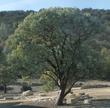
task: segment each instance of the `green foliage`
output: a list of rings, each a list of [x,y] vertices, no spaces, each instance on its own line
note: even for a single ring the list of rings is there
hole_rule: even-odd
[[[13,71],[12,71],[10,66],[7,64],[6,57],[5,53],[1,50],[0,53],[0,84],[8,84],[15,80],[15,76],[13,75],[15,75]]]
[[[76,82],[82,79],[85,79],[87,75],[88,75],[86,71],[90,71],[91,68],[96,65],[90,66],[95,63],[96,63],[96,59],[94,59],[95,56],[87,54],[86,56],[84,53],[89,51],[86,49],[86,45],[90,45],[85,43],[89,40],[90,37],[94,38],[93,37],[97,36],[102,29],[101,28],[102,26],[100,22],[96,17],[90,16],[83,14],[80,10],[71,8],[50,8],[48,9],[40,10],[39,12],[32,14],[25,18],[24,22],[20,24],[14,34],[7,39],[8,56],[10,63],[16,65],[17,70],[21,71],[22,73],[20,74],[27,74],[31,75],[36,73],[36,71],[39,75],[41,72],[45,72],[44,74],[50,77],[54,82],[60,89],[61,91],[61,95],[58,102],[61,104],[63,100],[63,99],[71,90],[71,89]],[[52,86],[53,88],[53,82],[49,80],[48,79],[46,87],[45,90],[51,89]],[[89,65],[90,63],[89,68],[86,66],[88,61]],[[51,74],[47,72],[51,72],[53,74]],[[86,50],[82,50],[82,48],[84,49]]]
[[[99,22],[93,18],[86,16],[82,14],[77,10],[71,9],[73,8],[67,9],[69,8],[65,9],[56,8],[54,9],[43,10],[35,14],[32,14],[27,17],[22,24],[20,24],[14,35],[11,36],[8,40],[8,44],[7,46],[12,50],[9,56],[10,59],[14,59],[15,60],[14,63],[18,63],[23,66],[21,67],[20,65],[20,69],[23,68],[30,71],[30,72],[38,69],[36,65],[40,64],[38,62],[38,61],[43,62],[49,57],[51,58],[54,63],[55,61],[53,57],[52,52],[50,49],[54,49],[56,53],[59,53],[59,55],[57,59],[61,59],[61,56],[63,56],[61,50],[64,39],[65,39],[66,37],[69,42],[64,43],[66,44],[63,53],[65,54],[65,58],[64,61],[67,62],[69,61],[67,60],[72,60],[72,58],[70,58],[73,52],[71,46],[74,46],[74,42],[77,40],[79,35],[81,36],[81,42],[85,37],[89,37],[89,35],[94,35],[95,31],[96,33],[98,23]],[[65,67],[66,64],[63,64],[63,66],[59,68],[61,68]],[[69,35],[67,38],[64,34]],[[44,68],[45,66],[47,64],[44,64]],[[96,21],[97,21],[97,23],[95,23]],[[81,34],[78,33],[81,32]],[[42,67],[43,63],[41,66]]]
[[[52,80],[50,81],[46,81],[45,85],[43,85],[43,90],[47,92],[52,91],[55,89],[55,86],[53,81]]]
[[[2,82],[11,83],[9,82],[13,80],[10,80],[15,78],[16,79],[15,75],[14,77],[15,73],[15,70],[18,70],[16,69],[17,63],[16,66],[14,65],[10,65],[9,59],[7,59],[6,54],[7,51],[5,47],[4,48],[5,42],[5,41],[9,36],[15,32],[15,30],[18,26],[18,24],[20,24],[24,19],[24,18],[32,12],[33,14],[33,11],[25,11],[27,12],[21,11],[2,11],[4,12],[0,12],[0,70],[1,68],[0,73],[1,73],[0,76],[1,81],[0,82]],[[21,52],[19,50],[19,47],[17,52]],[[15,53],[14,51],[13,53]]]
[[[14,74],[10,72],[10,67],[6,66],[2,64],[0,64],[0,84],[8,84],[12,82],[13,80],[14,82]]]
[[[109,49],[110,47],[109,40],[110,28],[109,15],[109,11],[100,10],[84,9],[82,10],[70,8],[50,8],[48,9],[43,9],[36,13],[33,13],[26,17],[22,23],[20,23],[14,34],[9,37],[6,43],[7,59],[8,63],[10,63],[14,70],[14,71],[19,72],[20,75],[27,76],[33,76],[37,73],[38,77],[42,72],[46,75],[53,80],[48,79],[46,83],[47,84],[45,89],[48,91],[55,84],[59,87],[61,91],[61,95],[59,99],[59,104],[61,104],[63,99],[71,90],[71,89],[76,82],[83,79],[93,79],[102,78],[102,74],[106,80],[109,71],[109,57],[108,53],[106,58],[105,56],[106,54],[104,50],[100,51],[104,47]],[[2,32],[4,28],[6,29],[4,25],[2,24],[1,28]],[[106,70],[106,75],[102,72]],[[104,70],[103,68],[104,65]],[[47,72],[52,72],[50,73]],[[54,84],[53,83],[54,80]]]
[[[43,81],[43,85],[42,89],[47,92],[51,91],[55,89],[55,83],[52,78],[51,78],[45,74],[42,74],[40,79],[41,81],[42,83]],[[50,72],[48,72],[48,74],[53,74]]]
[[[34,11],[25,11],[27,12],[21,11],[2,11],[4,12],[0,12],[0,39],[4,41],[5,40],[7,39],[9,35],[13,34],[19,23],[21,23],[21,20],[22,22],[24,18],[32,12]]]
[[[29,11],[23,12],[25,11],[18,11],[0,12],[0,77],[2,83],[4,79],[4,82],[9,83],[10,79],[14,79],[15,74],[18,75],[31,77],[39,77],[43,71],[44,72],[51,71],[51,74],[46,73],[54,80],[56,85],[61,85],[68,75],[69,78],[67,88],[70,87],[71,83],[75,81],[75,79],[100,79],[98,78],[110,80],[110,50],[109,52],[110,46],[110,36],[109,38],[110,32],[110,10],[86,9],[81,10],[77,9],[69,8],[51,8],[49,9],[42,9],[38,12]],[[50,87],[54,85],[50,79],[47,83],[47,88],[51,89]],[[6,43],[6,47],[4,49],[5,41],[8,37]],[[101,27],[99,26],[101,21]],[[5,53],[2,52],[5,51]]]
[[[102,48],[101,52],[102,58],[103,56],[103,63],[104,61],[103,65],[102,74],[102,79],[106,80],[110,80],[110,50],[106,48]]]

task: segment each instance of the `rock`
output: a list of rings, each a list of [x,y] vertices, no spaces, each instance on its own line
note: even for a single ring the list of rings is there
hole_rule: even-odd
[[[89,94],[82,93],[81,95],[80,93],[80,100],[90,99],[93,98],[89,96]]]
[[[82,96],[86,94],[83,92],[78,94]]]
[[[42,97],[48,96],[44,93],[42,93],[40,94],[38,95]]]
[[[71,99],[71,104],[76,104],[79,100],[79,98],[75,98]]]
[[[85,104],[90,104],[91,103],[91,99],[86,99],[82,102]]]
[[[15,100],[21,99],[19,98],[21,97],[17,96],[12,98]]]
[[[28,90],[24,92],[23,91],[22,96],[28,96],[33,95],[33,92],[30,90]]]
[[[76,94],[69,94],[69,98],[75,98],[76,96]]]
[[[5,100],[13,100],[13,97],[5,97]]]
[[[63,102],[65,105],[67,103],[67,99],[64,99]]]

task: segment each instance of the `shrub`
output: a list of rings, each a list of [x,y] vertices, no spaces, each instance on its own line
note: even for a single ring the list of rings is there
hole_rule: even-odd
[[[47,81],[43,86],[43,90],[47,92],[54,90],[55,86],[55,85],[53,81]]]
[[[55,89],[55,82],[48,76],[44,74],[43,73],[40,79],[43,84],[42,89],[43,87],[43,90],[47,92],[51,91]],[[52,73],[48,71],[48,74],[52,74]],[[54,76],[54,75],[53,74],[53,76]]]
[[[22,85],[21,91],[23,92],[24,91],[31,90],[32,92],[32,87],[29,85],[25,83],[25,84]]]
[[[4,86],[2,85],[0,85],[0,89],[1,91],[4,90]]]

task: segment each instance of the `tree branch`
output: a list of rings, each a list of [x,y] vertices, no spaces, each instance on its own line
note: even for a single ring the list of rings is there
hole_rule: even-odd
[[[55,79],[52,75],[47,73],[48,72],[44,72],[44,74],[48,76],[54,80],[58,87],[60,87],[60,86],[57,79]]]
[[[72,88],[77,81],[75,80],[68,89],[65,93],[65,97],[68,93],[70,93]]]

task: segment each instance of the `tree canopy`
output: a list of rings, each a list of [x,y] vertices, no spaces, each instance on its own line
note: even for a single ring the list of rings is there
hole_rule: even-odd
[[[87,68],[86,62],[91,59],[90,58],[91,54],[85,54],[82,52],[88,52],[87,46],[86,41],[89,40],[94,37],[102,30],[100,21],[97,18],[90,15],[85,14],[77,9],[69,8],[52,8],[48,9],[44,9],[39,11],[39,12],[32,14],[25,18],[24,22],[20,24],[14,34],[14,35],[10,36],[8,40],[7,41],[8,50],[9,54],[8,55],[9,61],[15,65],[16,65],[17,70],[27,74],[27,73],[31,75],[37,71],[41,73],[42,72],[52,78],[60,89],[61,90],[60,97],[58,101],[58,104],[62,104],[63,102],[64,97],[71,91],[71,89],[76,82],[80,80],[85,78],[87,69],[89,72],[89,68]],[[90,61],[94,63],[96,62],[92,61]]]

